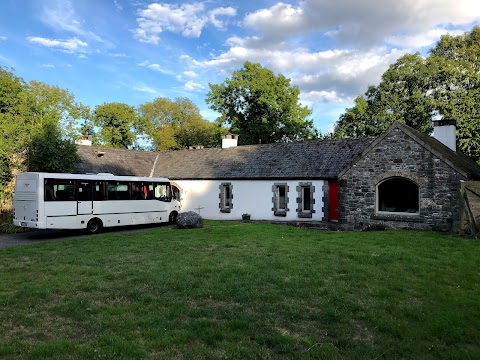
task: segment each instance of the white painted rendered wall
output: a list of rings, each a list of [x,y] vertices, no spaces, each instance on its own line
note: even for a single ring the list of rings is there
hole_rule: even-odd
[[[322,200],[323,196],[323,185],[327,183],[323,180],[297,180],[293,181],[277,180],[176,180],[172,181],[182,188],[182,212],[190,211],[199,212],[202,217],[206,219],[219,220],[240,220],[243,213],[247,213],[251,214],[251,220],[264,220],[287,221],[297,220],[306,221],[321,221],[324,216],[322,209],[324,205]],[[296,188],[300,182],[311,182],[315,189],[314,196],[315,202],[313,209],[316,211],[311,218],[298,218],[296,210],[298,206],[296,202],[298,195]],[[272,186],[276,183],[285,183],[289,186],[288,197],[289,201],[287,206],[289,210],[286,217],[275,216],[272,210],[273,206],[272,197],[273,197]],[[233,197],[233,207],[230,213],[222,213],[219,208],[220,198],[220,185],[223,183],[231,183],[233,187],[232,191]]]

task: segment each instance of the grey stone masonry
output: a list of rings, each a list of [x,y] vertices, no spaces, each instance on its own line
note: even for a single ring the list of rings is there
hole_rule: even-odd
[[[398,128],[394,128],[389,133],[371,146],[364,155],[340,176],[339,183],[339,220],[351,228],[362,228],[373,225],[382,225],[394,228],[427,229],[446,231],[456,231],[459,225],[459,191],[460,183],[465,177],[407,133]],[[393,177],[402,177],[415,183],[419,189],[419,212],[415,214],[377,212],[376,204],[377,186],[380,182]]]

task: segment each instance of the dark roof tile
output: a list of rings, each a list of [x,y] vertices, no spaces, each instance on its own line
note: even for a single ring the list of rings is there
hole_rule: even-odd
[[[156,155],[155,153],[138,150],[119,149],[96,146],[90,146],[78,145],[77,150],[81,159],[80,163],[76,164],[74,168],[76,173],[111,173],[116,175],[150,176]]]
[[[292,143],[280,143],[243,146],[221,149],[184,150],[158,154],[157,165],[153,176],[162,176],[174,179],[216,179],[291,178],[336,178],[339,172],[369,145],[372,139],[337,139],[335,140],[315,141]]]
[[[118,175],[126,175],[149,176],[154,165],[153,177],[167,177],[173,179],[219,179],[308,178],[333,178],[371,143],[373,139],[365,138],[363,139],[340,139],[291,143],[281,143],[241,146],[224,149],[208,149],[184,150],[160,153],[132,150],[108,148],[93,146],[77,146],[81,162],[75,166],[75,171],[81,173],[91,173],[108,172]]]

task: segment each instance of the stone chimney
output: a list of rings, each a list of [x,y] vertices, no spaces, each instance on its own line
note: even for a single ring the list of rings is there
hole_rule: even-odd
[[[433,123],[434,130],[433,137],[448,147],[453,151],[456,152],[456,120],[434,120]]]
[[[222,149],[225,149],[231,147],[236,147],[238,144],[238,135],[232,134],[227,134],[222,136]]]

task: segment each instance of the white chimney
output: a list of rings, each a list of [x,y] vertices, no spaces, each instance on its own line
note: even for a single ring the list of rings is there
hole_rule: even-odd
[[[224,149],[232,147],[236,147],[238,144],[238,135],[232,134],[227,134],[222,136],[222,149]]]
[[[433,122],[434,130],[433,137],[451,149],[452,151],[456,152],[456,120],[435,120]]]
[[[91,146],[92,144],[92,137],[91,135],[89,136],[83,136],[79,139],[75,140],[75,144],[78,145],[82,145]]]

